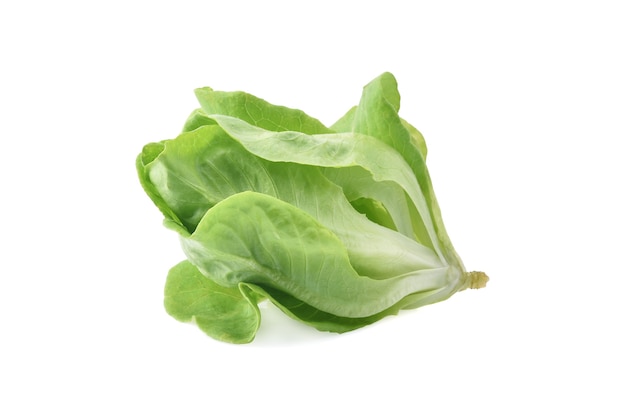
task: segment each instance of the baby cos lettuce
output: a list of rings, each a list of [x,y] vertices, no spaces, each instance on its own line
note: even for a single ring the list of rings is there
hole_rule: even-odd
[[[195,91],[201,107],[191,114],[178,138],[146,145],[136,162],[139,179],[145,191],[165,217],[165,225],[179,233],[187,259],[169,270],[165,288],[165,306],[168,314],[181,321],[194,321],[207,335],[231,343],[252,342],[261,320],[257,304],[266,298],[289,316],[324,331],[343,332],[362,327],[399,311],[440,301],[467,287],[483,287],[488,277],[481,272],[467,273],[445,230],[425,162],[427,148],[420,132],[398,116],[400,99],[395,78],[386,72],[365,86],[360,102],[330,127],[298,110],[273,105],[244,92],[218,92],[206,87]]]

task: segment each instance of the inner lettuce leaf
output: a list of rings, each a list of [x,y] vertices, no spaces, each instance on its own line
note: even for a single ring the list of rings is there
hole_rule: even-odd
[[[395,78],[386,72],[365,86],[360,102],[330,127],[298,110],[274,105],[244,92],[221,92],[202,87],[195,92],[201,107],[191,113],[177,138],[146,145],[135,162],[141,185],[165,218],[164,225],[179,233],[187,260],[174,267],[167,276],[165,307],[169,314],[180,321],[193,321],[212,338],[233,343],[252,342],[261,320],[257,304],[266,298],[291,317],[323,331],[342,332],[360,328],[399,311],[441,301],[462,289],[483,287],[488,277],[480,272],[466,272],[445,230],[425,161],[427,150],[422,133],[398,115],[400,99]]]

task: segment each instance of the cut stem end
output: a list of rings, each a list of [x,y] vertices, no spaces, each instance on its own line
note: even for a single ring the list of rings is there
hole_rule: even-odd
[[[467,280],[467,284],[469,284],[469,288],[474,289],[479,289],[485,287],[489,279],[489,277],[483,272],[475,271],[465,273],[465,275]]]

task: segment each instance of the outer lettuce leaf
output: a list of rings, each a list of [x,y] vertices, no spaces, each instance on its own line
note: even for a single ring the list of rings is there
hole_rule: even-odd
[[[142,153],[136,158],[136,168],[140,182],[144,190],[165,217],[165,225],[174,230],[182,234],[187,234],[186,228],[176,213],[161,195],[157,186],[150,177],[148,170],[154,160],[159,157],[165,146],[161,143],[151,143],[143,147]]]
[[[407,296],[394,305],[383,311],[368,317],[357,318],[337,316],[320,310],[297,299],[290,295],[278,290],[246,283],[241,289],[248,288],[257,295],[266,297],[275,305],[290,317],[322,331],[342,333],[367,326],[387,316],[394,315],[401,310],[421,306],[444,299],[444,295],[450,291],[443,289],[439,289],[421,292]]]
[[[339,238],[308,214],[294,206],[272,197],[254,192],[243,192],[225,199],[208,211],[193,234],[182,240],[183,249],[191,262],[207,277],[226,287],[234,287],[243,282],[277,289],[309,305],[334,315],[355,318],[372,316],[388,309],[410,294],[438,290],[453,290],[460,273],[455,267],[423,269],[384,279],[374,279],[358,274],[351,265],[347,251]]]
[[[272,131],[296,131],[309,134],[319,134],[333,132],[318,120],[309,116],[302,111],[272,104],[264,100],[243,92],[227,92],[215,91],[210,88],[204,88],[196,89],[195,93],[205,115],[217,114],[235,117],[257,127]]]
[[[257,304],[263,299],[268,299],[290,317],[322,331],[341,333],[367,326],[387,316],[396,314],[403,308],[409,307],[416,302],[426,303],[432,300],[438,300],[442,290],[428,291],[407,296],[396,304],[384,311],[369,317],[359,318],[340,317],[320,310],[301,301],[279,290],[248,283],[240,283],[238,288],[223,287],[207,278],[190,261],[183,261],[172,268],[168,274],[165,290],[164,304],[167,312],[174,318],[183,322],[194,321],[197,326],[209,336],[222,341],[238,344],[248,343],[253,340],[262,320]]]
[[[200,329],[210,336],[219,340],[234,343],[247,343],[253,340],[260,323],[260,313],[257,305],[260,295],[249,293],[242,294],[238,288],[226,287],[221,286],[202,275],[197,268],[187,261],[183,261],[172,268],[168,274],[165,290],[165,307],[168,313],[177,320],[185,322],[194,321]]]

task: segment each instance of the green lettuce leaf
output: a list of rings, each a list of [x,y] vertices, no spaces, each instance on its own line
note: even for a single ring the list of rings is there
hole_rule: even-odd
[[[210,87],[196,89],[195,93],[204,115],[216,114],[235,117],[257,127],[272,131],[296,131],[309,134],[318,134],[333,132],[315,118],[309,116],[302,111],[281,106],[272,105],[266,101],[244,92],[228,92],[214,91]]]
[[[367,317],[385,310],[409,294],[449,287],[448,277],[457,275],[455,267],[423,268],[386,278],[374,279],[357,273],[353,267],[344,244],[337,236],[307,213],[283,201],[264,194],[248,191],[231,196],[209,210],[192,235],[182,239],[183,249],[191,262],[206,276],[226,287],[235,287],[242,282],[275,288],[325,312],[344,317]]]
[[[257,305],[260,295],[252,293],[242,293],[238,288],[222,287],[200,273],[197,268],[188,261],[183,261],[172,268],[168,274],[165,289],[165,297],[164,302],[166,310],[173,318],[184,322],[195,321],[199,328],[210,336],[219,340],[234,343],[247,343],[253,340],[260,322],[260,313]]]

